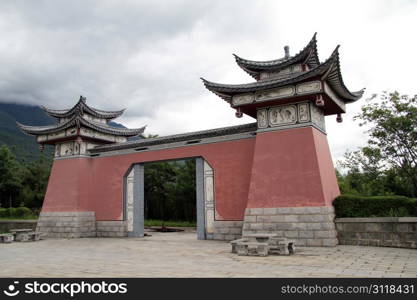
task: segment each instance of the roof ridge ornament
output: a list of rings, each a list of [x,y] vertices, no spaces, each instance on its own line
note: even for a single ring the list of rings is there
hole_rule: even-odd
[[[286,46],[284,46],[285,57],[287,60],[290,56],[289,47],[287,44]]]

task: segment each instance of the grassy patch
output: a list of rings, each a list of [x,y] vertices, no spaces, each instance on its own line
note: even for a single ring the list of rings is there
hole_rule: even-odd
[[[145,219],[144,225],[148,227],[153,226],[162,226],[162,224],[163,222],[165,226],[172,227],[196,227],[196,223],[192,222],[184,221],[166,221],[149,219]]]
[[[31,216],[17,217],[0,217],[0,220],[37,220],[38,218],[38,216],[36,215],[29,215]]]

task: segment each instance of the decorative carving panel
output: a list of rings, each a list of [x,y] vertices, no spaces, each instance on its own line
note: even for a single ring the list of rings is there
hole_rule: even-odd
[[[253,101],[258,102],[266,101],[271,100],[285,98],[298,95],[313,94],[318,92],[322,92],[322,85],[321,81],[312,81],[299,84],[295,86],[294,85],[290,85],[274,89],[252,93],[241,94],[233,96],[232,101],[233,105],[236,106],[244,105],[252,103]]]
[[[267,109],[261,109],[257,111],[257,115],[258,127],[261,128],[267,128],[268,126],[268,120],[267,113]]]
[[[132,169],[128,176],[127,175],[126,184],[126,211],[127,229],[128,233],[133,231],[134,203],[133,180],[134,174],[134,170],[132,167]]]
[[[65,135],[68,136],[73,136],[77,134],[77,128],[74,127],[72,128],[67,129]]]
[[[287,86],[289,87],[285,87],[266,91],[264,91],[256,93],[256,101],[261,101],[273,99],[286,97],[294,95],[295,91],[293,86]]]
[[[52,133],[48,134],[48,140],[51,140],[61,138],[66,136],[66,133],[64,129],[63,131],[61,131],[57,133]]]
[[[318,107],[314,105],[311,105],[311,118],[313,123],[323,130],[325,130],[325,119],[323,111]]]
[[[74,154],[74,142],[69,142],[67,143],[62,143],[60,149],[60,156],[70,156]]]
[[[307,103],[301,103],[299,104],[298,105],[298,121],[301,122],[308,122],[310,121],[310,117],[309,104]]]
[[[205,213],[205,220],[206,224],[205,225],[206,233],[211,234],[215,233],[214,232],[215,211],[214,190],[214,174],[213,170],[209,164],[204,160],[204,191]]]
[[[253,102],[254,100],[254,94],[250,93],[252,94],[242,94],[233,96],[233,105],[238,105],[249,104]]]
[[[269,125],[272,127],[291,124],[295,124],[297,121],[297,110],[295,105],[283,105],[281,106],[273,107],[269,109]]]
[[[323,111],[312,103],[308,102],[302,102],[289,105],[283,105],[259,109],[257,112],[257,117],[258,129],[265,129],[269,127],[284,127],[284,128],[297,126],[304,126],[307,124],[314,124],[324,131],[325,129],[325,123]]]
[[[311,81],[313,82],[309,82],[298,84],[296,87],[297,94],[305,94],[309,93],[320,92],[321,90],[321,82],[319,81]]]
[[[36,137],[38,143],[41,142],[45,141],[49,138],[48,137],[47,135],[39,135],[38,137],[37,135],[37,139]]]

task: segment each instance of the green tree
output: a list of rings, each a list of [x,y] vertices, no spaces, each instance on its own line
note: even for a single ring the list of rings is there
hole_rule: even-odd
[[[145,164],[145,218],[150,219],[157,219],[167,221],[185,221],[194,222],[196,219],[196,204],[195,181],[195,159],[165,162],[156,162]]]
[[[6,145],[2,145],[0,148],[0,204],[3,208],[7,206],[11,207],[15,205],[17,194],[18,196],[21,186],[21,182],[20,171],[21,167],[14,155]]]
[[[166,204],[169,193],[172,188],[169,187],[175,182],[175,178],[176,174],[174,169],[169,162],[153,162],[145,165],[145,191],[144,189],[145,197],[145,217],[151,219],[160,219],[165,220],[166,216]]]
[[[366,146],[356,151],[345,153],[344,161],[339,164],[349,171],[344,179],[345,188],[351,191],[371,195],[397,194],[415,197],[417,193],[417,96],[412,97],[401,95],[397,92],[389,93],[385,92],[381,95],[373,95],[362,108],[361,113],[353,118],[360,121],[360,126],[368,126],[369,139]]]
[[[50,173],[51,165],[51,160],[47,158],[42,154],[37,161],[31,162],[26,165],[26,168],[23,168],[21,173],[22,187],[19,199],[26,207],[35,208],[40,208],[42,205],[47,186],[48,181]]]

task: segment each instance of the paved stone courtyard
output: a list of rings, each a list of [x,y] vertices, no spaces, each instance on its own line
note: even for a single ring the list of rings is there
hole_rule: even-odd
[[[0,244],[0,277],[417,277],[417,250],[407,249],[352,246],[339,246],[332,248],[298,248],[298,254],[291,256],[244,257],[230,253],[231,248],[229,242],[215,241],[197,241],[195,233],[152,233],[152,237],[138,238],[112,238],[54,239],[25,243]]]

